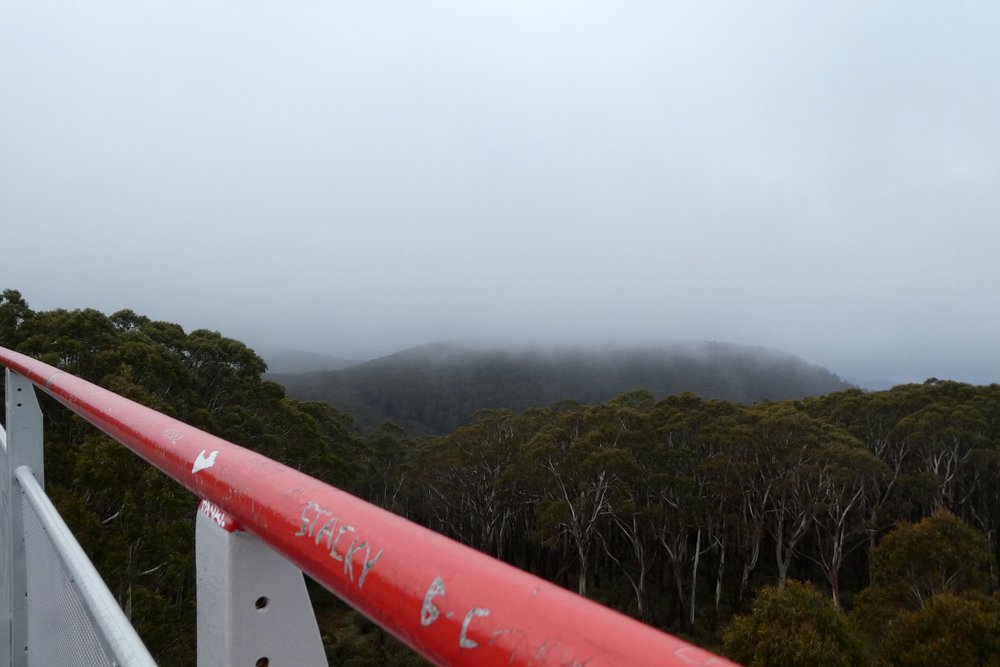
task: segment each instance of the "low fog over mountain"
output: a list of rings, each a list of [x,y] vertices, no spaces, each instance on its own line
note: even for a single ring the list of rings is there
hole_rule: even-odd
[[[415,431],[442,433],[468,421],[477,410],[499,408],[518,410],[569,400],[595,404],[631,390],[646,389],[657,398],[690,390],[700,396],[737,401],[780,400],[829,393],[850,386],[834,374],[790,354],[769,349],[722,343],[687,341],[654,346],[588,348],[486,347],[454,342],[425,345],[340,370],[295,374],[271,374],[295,398],[326,401],[353,415],[364,428],[372,428],[389,419]]]

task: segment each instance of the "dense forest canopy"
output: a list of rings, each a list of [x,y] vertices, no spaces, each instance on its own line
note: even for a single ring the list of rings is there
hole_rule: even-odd
[[[808,399],[746,403],[677,394],[658,399],[644,387],[592,404],[566,401],[520,410],[492,410],[442,436],[415,438],[390,423],[365,436],[331,404],[290,399],[279,384],[261,379],[265,363],[243,344],[208,331],[190,331],[125,310],[108,316],[93,310],[34,312],[16,291],[6,290],[0,303],[0,345],[30,354],[173,416],[308,472],[444,534],[654,625],[753,665],[867,664],[882,665],[995,664],[1000,657],[1000,600],[995,593],[1000,509],[1000,388],[934,380],[873,393],[850,389]],[[154,470],[44,397],[48,491],[162,665],[193,664],[193,497]],[[338,664],[373,665],[421,663],[326,596],[317,596],[317,611],[329,657]]]

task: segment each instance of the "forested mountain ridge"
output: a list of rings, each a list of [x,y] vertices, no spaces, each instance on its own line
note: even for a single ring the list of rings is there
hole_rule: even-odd
[[[568,400],[586,404],[600,403],[631,390],[645,389],[657,398],[689,391],[703,398],[745,402],[796,399],[846,389],[849,385],[830,372],[787,353],[769,349],[702,341],[687,341],[640,347],[572,348],[487,348],[451,342],[420,346],[340,370],[298,374],[272,374],[267,377],[282,384],[290,395],[301,399],[325,401],[352,415],[361,427],[374,428],[387,419],[418,433],[444,434],[469,421],[478,410],[503,408],[518,411]]]

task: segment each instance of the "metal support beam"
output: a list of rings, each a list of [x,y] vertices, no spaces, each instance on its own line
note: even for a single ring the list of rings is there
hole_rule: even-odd
[[[14,473],[20,467],[28,467],[40,485],[44,483],[42,416],[32,383],[19,374],[7,368],[5,405],[6,426],[5,443],[0,463],[0,544],[11,546],[0,550],[0,635],[0,666],[26,667],[28,658],[28,645],[26,569],[22,498],[19,486],[15,484]]]
[[[44,487],[43,436],[43,427],[42,416],[33,385],[28,379],[7,368],[6,384],[6,398],[7,442],[8,450],[14,453],[9,477],[13,478],[14,470],[22,466],[29,467],[40,486]]]
[[[294,665],[304,667],[326,667],[327,663],[311,602],[300,570],[251,534],[240,529],[217,508],[203,502],[196,521],[197,621],[197,667],[266,666]]]

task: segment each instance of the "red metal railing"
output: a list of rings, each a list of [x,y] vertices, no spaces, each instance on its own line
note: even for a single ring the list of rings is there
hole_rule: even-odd
[[[734,664],[710,653],[455,542],[270,459],[192,427],[27,356],[0,347],[0,361],[201,498],[265,542],[321,584],[432,662],[442,665],[506,666],[511,665],[658,665],[677,666]]]

